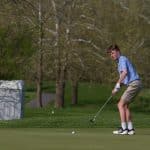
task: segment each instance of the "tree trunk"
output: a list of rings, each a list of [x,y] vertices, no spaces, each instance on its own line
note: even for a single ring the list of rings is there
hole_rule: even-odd
[[[36,69],[38,70],[37,75],[37,96],[38,106],[43,107],[42,100],[42,87],[43,73],[42,69],[43,65],[43,55],[41,54],[39,54],[39,61],[37,65],[38,68]]]
[[[37,98],[38,106],[43,107],[42,100],[42,91],[41,86],[42,88],[42,83],[39,81],[37,81]]]
[[[75,105],[78,103],[78,82],[73,82],[72,85],[72,104]]]
[[[56,108],[60,108],[64,107],[64,96],[65,82],[63,81],[56,81],[56,93],[55,106]]]
[[[43,107],[42,100],[42,87],[43,73],[43,69],[42,71],[43,65],[43,53],[42,49],[43,43],[42,44],[43,34],[43,30],[42,26],[43,28],[42,19],[41,0],[39,0],[39,44],[38,42],[39,46],[38,56],[37,71],[37,100],[38,102],[40,107]]]

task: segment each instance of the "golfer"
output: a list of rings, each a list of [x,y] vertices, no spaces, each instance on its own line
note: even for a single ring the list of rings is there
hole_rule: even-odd
[[[135,132],[132,121],[131,113],[129,108],[129,104],[133,101],[133,99],[138,93],[141,89],[141,82],[139,76],[130,60],[126,57],[120,54],[122,53],[117,45],[112,45],[107,49],[107,53],[109,53],[112,59],[116,61],[118,65],[119,78],[113,90],[112,91],[112,95],[114,95],[119,91],[120,87],[121,84],[126,85],[126,89],[120,99],[118,103],[118,108],[120,116],[121,123],[121,127],[117,130],[112,132],[114,133],[112,134],[116,134],[127,135],[125,134],[131,135],[135,134]]]

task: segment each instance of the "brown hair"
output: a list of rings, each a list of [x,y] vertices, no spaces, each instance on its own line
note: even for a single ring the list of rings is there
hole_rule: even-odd
[[[114,51],[119,51],[120,53],[120,50],[117,44],[116,44],[109,46],[107,50],[107,53],[111,53],[111,51],[116,50]]]

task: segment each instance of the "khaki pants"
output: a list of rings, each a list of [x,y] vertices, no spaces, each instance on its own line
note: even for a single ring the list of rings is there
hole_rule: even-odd
[[[121,97],[121,101],[122,100],[129,103],[130,102],[132,102],[133,98],[139,93],[142,87],[141,81],[139,80],[134,80],[136,81],[133,81],[128,85],[127,89],[126,89]]]

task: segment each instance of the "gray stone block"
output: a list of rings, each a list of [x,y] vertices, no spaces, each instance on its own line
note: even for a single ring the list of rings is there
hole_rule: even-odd
[[[22,117],[23,113],[23,106],[24,92],[23,94],[24,88],[24,82],[22,80],[18,80],[8,81],[0,80],[0,120],[5,120],[20,119]]]

